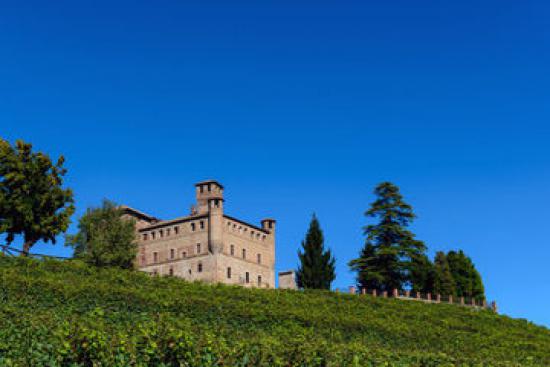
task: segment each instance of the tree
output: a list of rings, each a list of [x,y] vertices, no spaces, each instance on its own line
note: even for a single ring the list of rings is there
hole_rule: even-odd
[[[22,255],[27,256],[31,248],[40,240],[55,244],[57,235],[66,231],[70,222],[70,218],[74,211],[73,200],[73,192],[69,189],[62,189],[63,177],[67,170],[63,167],[64,157],[60,156],[54,165],[49,156],[41,152],[32,152],[32,145],[18,139],[13,147],[6,141],[0,138],[0,233],[6,233],[6,240],[8,244],[12,243],[16,235],[22,235],[23,239]]]
[[[74,247],[74,257],[83,260],[92,265],[101,267],[108,266],[113,266],[125,269],[129,269],[133,268],[135,259],[137,254],[137,246],[135,228],[135,221],[130,219],[122,218],[122,213],[115,203],[105,200],[100,208],[89,208],[86,213],[79,219],[78,230],[78,234],[71,236],[67,236],[66,245]]]
[[[329,248],[325,250],[324,243],[324,237],[317,218],[314,214],[304,241],[302,241],[302,247],[303,251],[298,251],[300,265],[297,271],[296,278],[298,287],[306,289],[329,289],[336,276],[335,273],[335,260]]]
[[[482,280],[471,259],[462,252],[464,251],[460,250],[458,252],[452,251],[448,252],[447,257],[451,273],[454,279],[456,287],[456,295],[459,297],[475,298],[476,300],[481,301],[485,299],[484,288]]]
[[[377,198],[365,215],[372,218],[379,218],[379,223],[372,225],[364,226],[364,232],[367,237],[359,258],[352,260],[349,264],[352,270],[358,273],[358,284],[362,287],[372,286],[381,291],[390,291],[395,288],[401,290],[411,279],[412,258],[421,255],[426,250],[423,242],[416,240],[414,234],[406,229],[415,218],[411,205],[404,202],[397,186],[389,182],[385,182],[378,185],[374,191]]]
[[[411,261],[410,282],[412,292],[433,293],[435,273],[434,265],[430,260],[425,254],[420,254],[412,257]]]
[[[443,295],[456,295],[456,288],[454,279],[452,274],[450,268],[447,258],[444,252],[440,251],[436,253],[434,264],[434,270],[435,275],[433,292]]]

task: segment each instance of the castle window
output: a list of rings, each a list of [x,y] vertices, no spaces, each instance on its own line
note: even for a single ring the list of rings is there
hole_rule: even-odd
[[[202,272],[203,266],[202,268],[202,263],[200,262],[199,261],[197,269],[199,273]]]
[[[203,193],[204,191],[204,187],[202,184],[200,187],[200,193]]]
[[[144,255],[142,255],[141,258],[141,264],[142,266],[146,265],[146,259]]]
[[[170,236],[171,230],[172,229],[168,228],[166,230],[166,235],[169,236]]]
[[[261,262],[261,254],[257,254],[257,263],[260,264]]]
[[[261,286],[262,282],[262,278],[260,274],[257,279],[258,285],[259,286]]]
[[[158,262],[158,252],[153,252],[153,262],[156,263]]]
[[[156,233],[153,231],[152,233],[151,231],[151,236],[152,240],[155,240]]]
[[[252,239],[254,236],[254,231],[252,231],[250,233]]]
[[[227,270],[227,278],[230,279],[231,279],[231,267],[228,267]]]
[[[187,257],[187,252],[185,251],[182,252],[182,257],[185,258]]]
[[[230,255],[234,256],[235,248],[236,247],[232,244],[231,246],[230,244]]]
[[[267,240],[266,239],[266,235],[263,235],[262,240],[263,241]]]
[[[195,223],[191,223],[191,230],[194,231],[195,231],[195,226],[196,228]]]
[[[148,234],[147,233],[143,235],[143,240],[146,241],[148,240]]]
[[[200,254],[201,252],[201,244],[199,243],[198,242],[196,246],[197,252],[197,254]]]
[[[174,259],[175,255],[175,251],[176,250],[172,249],[170,251],[170,259]]]
[[[164,231],[162,230],[160,230],[159,233],[160,238],[162,238],[164,235]]]
[[[173,267],[170,267],[169,270],[169,276],[173,276],[174,274],[174,272]]]
[[[243,249],[242,252],[242,258],[245,259],[246,259],[246,249]]]
[[[174,227],[174,233],[176,236],[179,232],[179,227],[175,226],[177,227]]]
[[[211,186],[212,185],[208,184],[208,191],[211,192]]]
[[[250,279],[249,272],[246,272],[245,275],[245,282],[248,283],[250,282]]]
[[[204,229],[204,221],[200,221],[200,228],[203,229]]]
[[[256,239],[260,240],[258,239],[260,239],[260,235],[258,232],[256,235]]]
[[[153,270],[153,275],[158,275],[158,270],[156,269]]]

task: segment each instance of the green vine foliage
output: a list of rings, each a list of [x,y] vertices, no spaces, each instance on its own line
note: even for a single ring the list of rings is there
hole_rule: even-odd
[[[78,261],[46,261],[0,256],[0,366],[282,366],[424,366],[550,366],[550,331],[523,320],[516,320],[487,311],[451,305],[435,304],[334,293],[320,290],[302,291],[251,289],[221,285],[189,283],[179,279],[151,277],[140,272],[109,268],[95,268]]]

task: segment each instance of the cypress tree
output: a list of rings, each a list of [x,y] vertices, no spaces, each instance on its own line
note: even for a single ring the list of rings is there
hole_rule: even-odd
[[[434,282],[434,293],[438,293],[445,296],[452,295],[456,295],[456,288],[454,278],[453,278],[447,258],[444,252],[438,251],[436,255],[434,263],[434,271],[435,275]]]
[[[407,229],[415,218],[412,208],[409,204],[405,203],[398,187],[390,182],[385,182],[378,185],[375,189],[376,200],[371,204],[371,208],[364,214],[369,218],[378,218],[378,224],[364,226],[364,231],[366,238],[365,244],[360,254],[359,258],[352,260],[349,264],[352,270],[358,273],[357,281],[359,286],[375,288],[382,291],[390,291],[395,288],[400,289],[411,280],[412,258],[419,256],[424,253],[425,249],[424,243],[415,239],[415,235]]]
[[[448,263],[456,285],[456,296],[463,297],[474,298],[478,301],[485,299],[483,282],[479,273],[476,269],[471,259],[462,252],[464,251],[460,250],[458,252],[452,251],[448,252],[447,257]]]
[[[430,260],[425,254],[420,254],[422,255],[414,256],[411,260],[411,274],[410,285],[413,292],[429,293],[433,293],[434,287],[435,270],[433,264]]]
[[[298,250],[300,265],[297,271],[296,278],[297,284],[299,288],[308,289],[329,289],[336,276],[335,273],[335,260],[329,248],[325,250],[324,243],[324,237],[318,220],[314,213],[308,231],[302,245],[303,252]]]

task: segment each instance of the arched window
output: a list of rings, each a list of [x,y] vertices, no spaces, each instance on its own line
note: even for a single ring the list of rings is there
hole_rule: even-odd
[[[235,247],[232,243],[232,245],[230,245],[230,255],[234,256]]]
[[[250,282],[250,279],[249,272],[246,272],[245,275],[245,282],[248,283]]]
[[[246,259],[246,249],[243,249],[242,252],[242,258],[245,259]]]
[[[202,272],[202,264],[200,261],[198,264],[197,270],[199,273]]]

